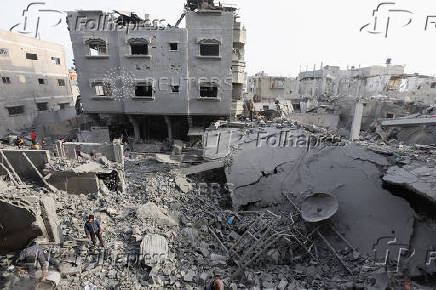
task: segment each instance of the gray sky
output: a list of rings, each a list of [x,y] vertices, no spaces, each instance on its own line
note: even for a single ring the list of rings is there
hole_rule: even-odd
[[[412,73],[416,72],[431,75],[436,74],[436,24],[436,0],[407,0],[391,1],[397,4],[383,6],[378,13],[378,25],[375,31],[372,13],[382,1],[366,0],[305,0],[301,1],[287,0],[234,0],[222,2],[238,5],[241,20],[247,29],[246,61],[248,74],[253,74],[262,70],[271,75],[296,76],[300,70],[313,69],[315,64],[318,69],[321,64],[339,65],[343,68],[350,66],[366,66],[374,64],[384,64],[387,58],[392,58],[394,64],[406,65],[406,72]],[[36,0],[47,4],[38,9],[53,9],[65,11],[79,9],[121,10],[136,11],[139,15],[150,14],[151,18],[166,19],[168,23],[175,24],[182,12],[185,0],[109,0],[102,1],[80,0],[68,1],[64,0]],[[67,56],[72,57],[71,44],[65,23],[56,27],[50,27],[57,22],[58,15],[46,12],[41,16],[40,31],[40,39],[65,44]],[[33,1],[18,0],[8,1],[0,9],[0,29],[8,29],[15,24],[23,22],[22,11]],[[390,16],[390,22],[387,39],[385,37],[386,21]],[[427,16],[433,16],[428,22],[427,30],[425,30]],[[361,33],[359,29],[366,24],[370,24]],[[28,16],[35,16],[36,12],[29,11]],[[409,10],[410,12],[389,10]],[[370,33],[377,31],[381,34]],[[412,19],[411,23],[404,27]]]

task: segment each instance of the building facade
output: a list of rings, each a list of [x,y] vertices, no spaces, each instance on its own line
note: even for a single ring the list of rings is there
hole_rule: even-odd
[[[273,103],[277,100],[289,100],[293,99],[298,98],[298,93],[299,83],[298,79],[294,78],[283,77],[275,76],[269,76],[264,72],[260,72],[251,77],[248,78],[247,83],[247,90],[248,94],[252,96],[254,102],[261,103]]]
[[[234,63],[234,47],[243,48],[244,33],[237,21],[236,9],[214,5],[205,1],[189,1],[182,16],[186,19],[186,28],[159,24],[149,19],[147,14],[143,19],[134,14],[127,15],[100,11],[77,11],[68,13],[68,21],[78,76],[78,80],[84,112],[95,116],[115,131],[118,126],[131,128],[136,139],[184,137],[190,127],[206,126],[211,120],[230,117],[232,100],[239,98],[236,86],[240,83],[239,72],[244,66],[242,49],[242,59]]]
[[[302,97],[316,99],[333,96],[351,98],[355,99],[359,98],[378,97],[383,96],[391,98],[396,98],[406,102],[416,102],[428,105],[436,104],[436,78],[429,76],[414,74],[405,74],[403,66],[397,65],[388,65],[384,66],[377,65],[368,67],[343,70],[336,66],[325,66],[318,70],[308,71],[299,74],[299,95]]]
[[[33,127],[33,122],[40,112],[62,110],[73,105],[73,101],[65,57],[64,46],[24,36],[20,34],[0,30],[0,125],[0,135],[4,135],[10,131],[17,131]]]

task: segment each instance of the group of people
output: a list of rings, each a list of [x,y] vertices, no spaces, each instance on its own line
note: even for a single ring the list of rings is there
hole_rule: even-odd
[[[23,269],[27,269],[29,273],[34,273],[38,263],[42,270],[42,281],[46,281],[47,272],[51,264],[55,269],[60,272],[60,263],[52,257],[55,252],[54,248],[46,249],[42,246],[37,244],[26,248],[20,253],[16,260],[17,268],[20,274],[25,274],[26,271]],[[101,246],[104,248],[104,242],[102,236],[102,229],[99,221],[95,219],[94,215],[89,215],[87,220],[84,226],[84,230],[87,237],[93,244],[91,249],[94,250],[96,246],[96,238],[98,238]]]
[[[37,140],[37,135],[35,131],[36,130],[33,130],[31,136],[31,140],[32,144],[31,149],[38,150],[43,149]],[[19,136],[15,139],[14,144],[20,149],[22,149],[25,145],[25,144],[24,140],[20,137]],[[42,142],[44,146],[45,141],[43,140]]]
[[[35,271],[38,263],[42,270],[42,277],[41,281],[46,281],[47,274],[50,264],[58,271],[61,272],[60,263],[52,257],[56,252],[56,248],[46,249],[40,245],[33,245],[33,246],[23,249],[19,255],[16,262],[18,271],[22,274],[25,274],[25,267],[31,273]],[[84,227],[84,231],[89,241],[91,241],[92,245],[91,249],[95,250],[98,238],[101,247],[105,248],[102,234],[102,230],[100,222],[93,215],[89,215]],[[224,290],[223,281],[219,279],[206,283],[204,289],[209,290]]]

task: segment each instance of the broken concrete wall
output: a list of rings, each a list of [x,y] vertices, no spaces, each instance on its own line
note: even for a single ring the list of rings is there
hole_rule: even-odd
[[[41,173],[50,159],[49,151],[43,150],[2,150],[4,154],[12,166],[15,171],[20,177],[22,179],[27,180],[36,181],[40,182],[40,177],[35,171],[23,155],[24,152],[36,167],[39,171]],[[0,155],[0,162],[9,169],[11,169],[7,161]],[[0,166],[0,174],[5,174],[2,169]]]
[[[16,197],[9,194],[0,196],[0,223],[1,227],[0,234],[0,251],[8,251],[20,250],[26,246],[32,240],[38,237],[45,237],[48,242],[59,242],[61,239],[61,233],[59,229],[59,225],[56,213],[54,200],[50,197],[46,197],[40,200],[38,197]]]
[[[123,164],[124,162],[123,150],[123,146],[121,143],[114,140],[113,144],[101,143],[88,143],[76,142],[56,143],[56,149],[59,156],[72,160],[77,159],[76,150],[89,154],[94,154],[99,153],[106,157],[109,161],[116,162]]]
[[[99,183],[96,172],[78,173],[70,171],[61,171],[59,172],[52,173],[48,181],[52,185],[58,189],[73,194],[82,194],[97,193],[99,190]]]
[[[339,119],[339,115],[329,114],[322,114],[300,113],[295,113],[290,116],[291,119],[304,123],[330,129],[331,130],[337,130]]]

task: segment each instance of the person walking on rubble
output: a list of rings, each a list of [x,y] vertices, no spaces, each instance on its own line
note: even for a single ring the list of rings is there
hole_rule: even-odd
[[[93,245],[93,249],[95,249],[96,243],[96,236],[98,237],[101,247],[104,247],[104,242],[102,238],[102,230],[99,221],[94,218],[94,215],[89,215],[88,219],[84,226],[86,235],[87,235],[87,238],[92,240]]]
[[[41,245],[33,245],[33,246],[26,248],[22,251],[17,259],[17,268],[21,275],[25,273],[25,270],[22,268],[27,268],[29,273],[33,275],[38,262],[42,270],[42,281],[46,281],[47,272],[50,264],[52,264],[60,273],[60,264],[56,260],[51,257],[53,253],[48,250],[44,249]]]

